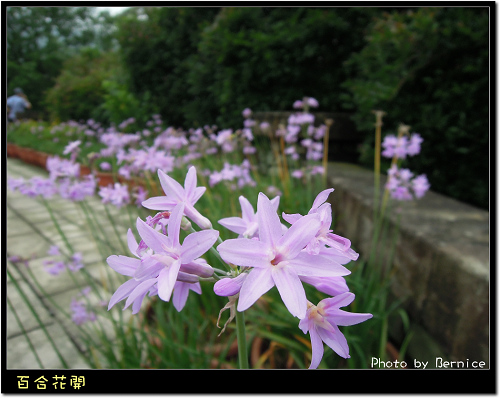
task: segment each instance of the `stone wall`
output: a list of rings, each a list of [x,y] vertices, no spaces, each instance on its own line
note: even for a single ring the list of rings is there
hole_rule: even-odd
[[[489,272],[489,212],[468,205],[430,191],[422,199],[411,202],[392,202],[396,206],[388,213],[389,236],[396,226],[400,217],[399,232],[395,248],[391,289],[394,298],[406,298],[403,304],[418,332],[407,352],[416,359],[432,358],[439,354],[447,360],[480,360],[489,363],[489,311],[490,295]],[[355,249],[363,255],[369,253],[373,231],[374,181],[373,171],[350,164],[330,162],[328,171],[329,185],[335,189],[330,199],[334,213],[334,232],[349,238]],[[382,176],[382,187],[386,180]]]

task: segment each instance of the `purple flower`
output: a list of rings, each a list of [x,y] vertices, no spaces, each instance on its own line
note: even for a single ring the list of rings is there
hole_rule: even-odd
[[[71,142],[64,148],[63,155],[65,155],[76,152],[77,151],[79,146],[81,143],[80,139],[75,141]]]
[[[423,142],[423,138],[417,133],[412,133],[414,134],[411,134],[409,142],[407,148],[407,154],[411,156],[417,155],[420,151],[421,147],[421,143]]]
[[[54,157],[49,157],[46,163],[46,167],[49,172],[50,178],[54,180],[60,177],[78,177],[80,173],[80,165],[70,160],[60,158],[56,156]]]
[[[194,207],[195,204],[207,189],[204,187],[196,187],[197,181],[196,170],[193,165],[189,169],[185,179],[184,188],[176,181],[161,170],[158,170],[159,179],[166,196],[152,197],[141,203],[146,208],[154,210],[172,210],[178,203],[183,203],[184,211],[185,215],[202,229],[209,229],[213,227],[210,220],[200,214]]]
[[[250,108],[245,108],[242,112],[243,117],[245,118],[249,118],[251,116],[252,112]]]
[[[223,218],[217,222],[231,231],[239,234],[239,237],[250,238],[257,236],[258,232],[258,219],[250,202],[244,196],[240,196],[239,200],[242,211],[242,217],[233,217]],[[280,197],[278,196],[271,200],[275,213],[279,205]]]
[[[315,107],[315,108],[319,106],[319,102],[314,98],[313,97],[309,97],[308,99],[307,97],[307,104],[311,107]]]
[[[388,179],[385,186],[390,193],[392,198],[398,200],[410,200],[423,197],[430,187],[427,177],[423,174],[413,178],[413,173],[408,169],[400,169],[394,164],[388,171]]]
[[[70,261],[67,265],[68,269],[72,271],[73,272],[75,272],[84,267],[82,254],[79,252],[72,254]]]
[[[255,120],[251,119],[246,119],[244,122],[244,127],[246,128],[250,128],[256,125],[256,124]]]
[[[332,215],[331,204],[326,202],[330,193],[335,190],[331,188],[319,193],[315,199],[311,208],[307,214],[319,214],[320,227],[315,235],[308,244],[305,249],[308,253],[316,255],[321,254],[330,256],[335,253],[337,258],[330,257],[335,261],[341,264],[345,264],[351,260],[356,260],[360,255],[350,248],[351,244],[349,240],[333,233],[330,229],[332,221]],[[305,216],[298,214],[287,214],[283,213],[283,218],[292,225]],[[347,258],[345,261],[339,261],[338,256]],[[325,245],[330,247],[331,250],[324,251]]]
[[[265,121],[261,123],[260,124],[259,126],[261,130],[265,131],[270,128],[270,124],[267,122]]]
[[[55,276],[56,275],[60,274],[66,268],[66,264],[62,261],[57,261],[47,260],[43,262],[43,265],[46,271],[50,274]]]
[[[344,278],[340,276],[336,277],[314,277],[300,276],[301,281],[309,284],[313,286],[318,290],[330,296],[334,296],[350,291]]]
[[[157,294],[163,301],[169,301],[173,290],[175,304],[177,309],[182,308],[186,294],[190,290],[202,292],[194,285],[186,290],[186,286],[175,284],[179,282],[197,284],[199,276],[208,277],[213,274],[213,269],[203,260],[199,258],[214,244],[218,237],[218,231],[208,230],[193,233],[187,236],[182,244],[179,241],[180,228],[185,204],[181,203],[175,207],[170,215],[167,228],[168,235],[164,235],[153,228],[138,218],[137,223],[137,229],[142,239],[141,245],[137,243],[130,229],[128,233],[128,247],[137,258],[113,255],[107,258],[108,265],[116,271],[132,278],[119,287],[110,300],[108,309],[127,297],[125,308],[133,304],[133,314],[138,313],[143,299],[148,292],[150,296]],[[174,290],[177,286],[177,294]]]
[[[259,232],[259,240],[247,239],[230,239],[220,244],[217,249],[224,261],[243,267],[253,267],[243,283],[240,292],[237,310],[242,312],[253,305],[258,298],[276,285],[285,305],[292,315],[302,318],[306,315],[307,302],[304,289],[300,280],[299,276],[340,276],[347,275],[351,272],[341,265],[333,262],[322,256],[313,256],[303,251],[309,242],[314,238],[321,226],[318,214],[312,214],[303,217],[284,233],[281,223],[272,203],[264,194],[260,193],[258,198],[257,213]]]
[[[430,189],[430,185],[426,176],[426,175],[422,174],[414,178],[412,182],[411,181],[413,191],[417,199],[423,197],[426,192]]]
[[[72,312],[72,320],[76,325],[80,325],[86,322],[91,321],[95,321],[96,317],[95,313],[88,311],[86,306],[84,302],[80,300],[80,301],[73,298],[70,305],[70,309]]]
[[[353,301],[355,297],[353,293],[346,292],[335,297],[322,300],[316,306],[309,302],[307,304],[307,312],[305,318],[299,322],[299,327],[305,334],[309,332],[311,340],[312,352],[312,359],[309,369],[316,369],[320,363],[324,353],[323,342],[326,344],[340,356],[344,358],[350,358],[347,340],[337,326],[348,326],[360,323],[368,319],[372,318],[372,314],[366,313],[351,313],[340,310],[340,307],[344,307],[348,305]]]
[[[198,294],[202,294],[200,282],[193,283],[189,283],[177,281],[175,284],[172,302],[177,311],[180,312],[184,307],[187,301],[188,296],[190,290]]]
[[[214,284],[214,291],[217,295],[222,296],[232,296],[240,292],[242,285],[246,278],[249,274],[244,272],[233,278],[225,278],[221,279]]]
[[[17,178],[8,177],[7,183],[10,190],[15,191],[26,185],[26,182],[24,178],[23,177]]]
[[[101,170],[106,171],[112,170],[111,169],[112,167],[110,163],[108,162],[102,162],[100,165]]]
[[[298,170],[294,170],[291,174],[292,177],[295,178],[299,179],[303,177],[304,177],[304,173],[303,170],[297,169]]]
[[[384,149],[381,154],[385,157],[389,158],[396,157],[400,159],[404,159],[408,156],[412,156],[416,155],[420,152],[421,144],[423,141],[422,137],[417,133],[412,133],[409,139],[405,136],[397,137],[393,135],[387,135],[382,143],[382,146]]]
[[[115,183],[114,186],[110,185],[107,187],[102,187],[99,191],[99,196],[101,196],[103,204],[107,204],[109,203],[114,205],[119,208],[120,208],[130,202],[130,196],[128,190],[128,185],[123,185],[119,183]]]

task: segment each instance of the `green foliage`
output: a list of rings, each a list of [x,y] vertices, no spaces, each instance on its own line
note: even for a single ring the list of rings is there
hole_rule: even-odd
[[[53,86],[66,58],[77,53],[80,48],[90,46],[105,50],[111,49],[113,45],[112,32],[112,18],[108,15],[97,15],[93,7],[16,7],[9,6],[7,10],[6,38],[7,44],[7,64],[8,68],[7,81],[10,96],[16,87],[23,88],[33,106],[33,111],[43,112],[43,99],[46,91]]]
[[[197,53],[191,60],[193,67],[189,76],[190,92],[198,98],[196,110],[206,117],[216,117],[216,122],[222,126],[241,124],[241,111],[247,107],[261,111],[290,109],[294,101],[306,95],[316,98],[323,109],[340,110],[341,104],[338,99],[340,85],[347,77],[341,65],[351,52],[360,48],[362,36],[358,33],[365,25],[374,11],[369,8],[223,8],[210,27],[203,31]],[[195,112],[188,110],[187,117],[193,118]]]
[[[100,108],[105,99],[105,95],[110,96],[103,83],[121,73],[119,61],[114,52],[102,53],[96,49],[86,48],[77,55],[67,60],[60,75],[57,77],[55,86],[48,91],[46,98],[46,103],[50,113],[51,119],[60,121],[73,120],[85,120],[99,116]]]
[[[117,37],[121,47],[122,57],[131,75],[131,90],[136,96],[141,97],[149,92],[151,102],[171,125],[180,126],[186,125],[186,121],[183,117],[183,108],[193,99],[186,94],[188,90],[186,79],[188,71],[186,62],[189,56],[195,52],[198,41],[199,32],[205,24],[211,21],[218,8],[186,8],[152,7],[145,8],[137,7],[121,16],[118,20],[118,30]]]
[[[361,48],[363,36],[358,33],[376,11],[370,8],[271,8],[249,7],[209,8],[137,8],[119,17],[118,36],[123,57],[131,76],[132,92],[139,94],[149,91],[161,114],[170,124],[196,126],[216,123],[220,126],[240,126],[241,112],[246,106],[258,110],[289,109],[294,101],[306,95],[314,96],[326,110],[340,109],[341,105],[338,96],[341,82],[347,77],[341,65],[351,52]]]
[[[371,167],[373,163],[373,124],[375,120],[370,110],[381,109],[387,112],[384,122],[385,133],[393,133],[400,122],[411,126],[411,130],[420,133],[424,140],[421,155],[408,159],[408,166],[417,173],[427,174],[433,190],[483,208],[488,208],[489,130],[489,115],[488,44],[489,22],[488,8],[465,8],[423,8],[385,13],[374,21],[366,37],[366,46],[359,52],[352,55],[345,65],[353,71],[355,77],[343,84],[350,94],[343,99],[355,112],[354,119],[359,130],[366,133],[364,148],[368,148],[361,156],[362,162]]]

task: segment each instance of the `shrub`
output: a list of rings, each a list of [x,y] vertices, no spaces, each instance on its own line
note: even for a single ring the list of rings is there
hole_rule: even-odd
[[[356,75],[343,85],[350,93],[343,99],[355,112],[354,120],[359,130],[366,134],[365,150],[361,155],[361,162],[371,166],[373,161],[373,117],[370,110],[381,109],[387,112],[384,122],[384,129],[396,129],[399,122],[411,125],[411,130],[420,133],[424,139],[425,150],[419,158],[411,161],[410,167],[417,172],[427,174],[433,190],[483,208],[488,208],[489,130],[488,32],[489,28],[488,8],[460,8],[422,8],[388,12],[375,19],[366,37],[366,44],[362,50],[351,56],[345,65]]]
[[[102,83],[120,73],[120,65],[116,54],[111,52],[103,53],[95,49],[88,48],[83,50],[77,55],[67,60],[60,75],[56,78],[56,85],[49,90],[45,99],[47,107],[50,111],[50,118],[57,121],[76,120],[86,120],[90,117],[96,118],[101,113],[99,109],[104,100],[106,92]]]

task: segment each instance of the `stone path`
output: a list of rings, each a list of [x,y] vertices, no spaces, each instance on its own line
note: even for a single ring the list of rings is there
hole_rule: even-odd
[[[5,187],[6,209],[6,253],[7,259],[18,256],[29,259],[27,266],[24,262],[5,260],[4,276],[6,291],[6,349],[7,369],[37,369],[90,368],[84,356],[87,349],[80,336],[79,328],[70,318],[70,304],[73,298],[83,299],[79,294],[82,288],[94,283],[101,295],[101,302],[94,302],[104,312],[111,294],[106,288],[114,284],[114,290],[118,285],[114,270],[111,274],[104,259],[110,254],[130,254],[123,251],[110,224],[104,226],[109,245],[116,248],[102,249],[103,245],[98,245],[86,221],[81,206],[58,196],[50,199],[50,205],[65,234],[73,245],[74,251],[82,253],[85,268],[75,273],[67,271],[55,276],[48,273],[43,263],[51,257],[46,253],[52,244],[64,248],[64,243],[42,201],[22,195]],[[7,177],[28,179],[34,176],[48,176],[47,172],[43,169],[28,165],[16,159],[7,158]],[[110,209],[117,222],[116,228],[124,238],[130,222],[128,217],[119,217],[118,209]],[[102,220],[108,220],[104,207],[97,197],[87,201],[95,215]]]

